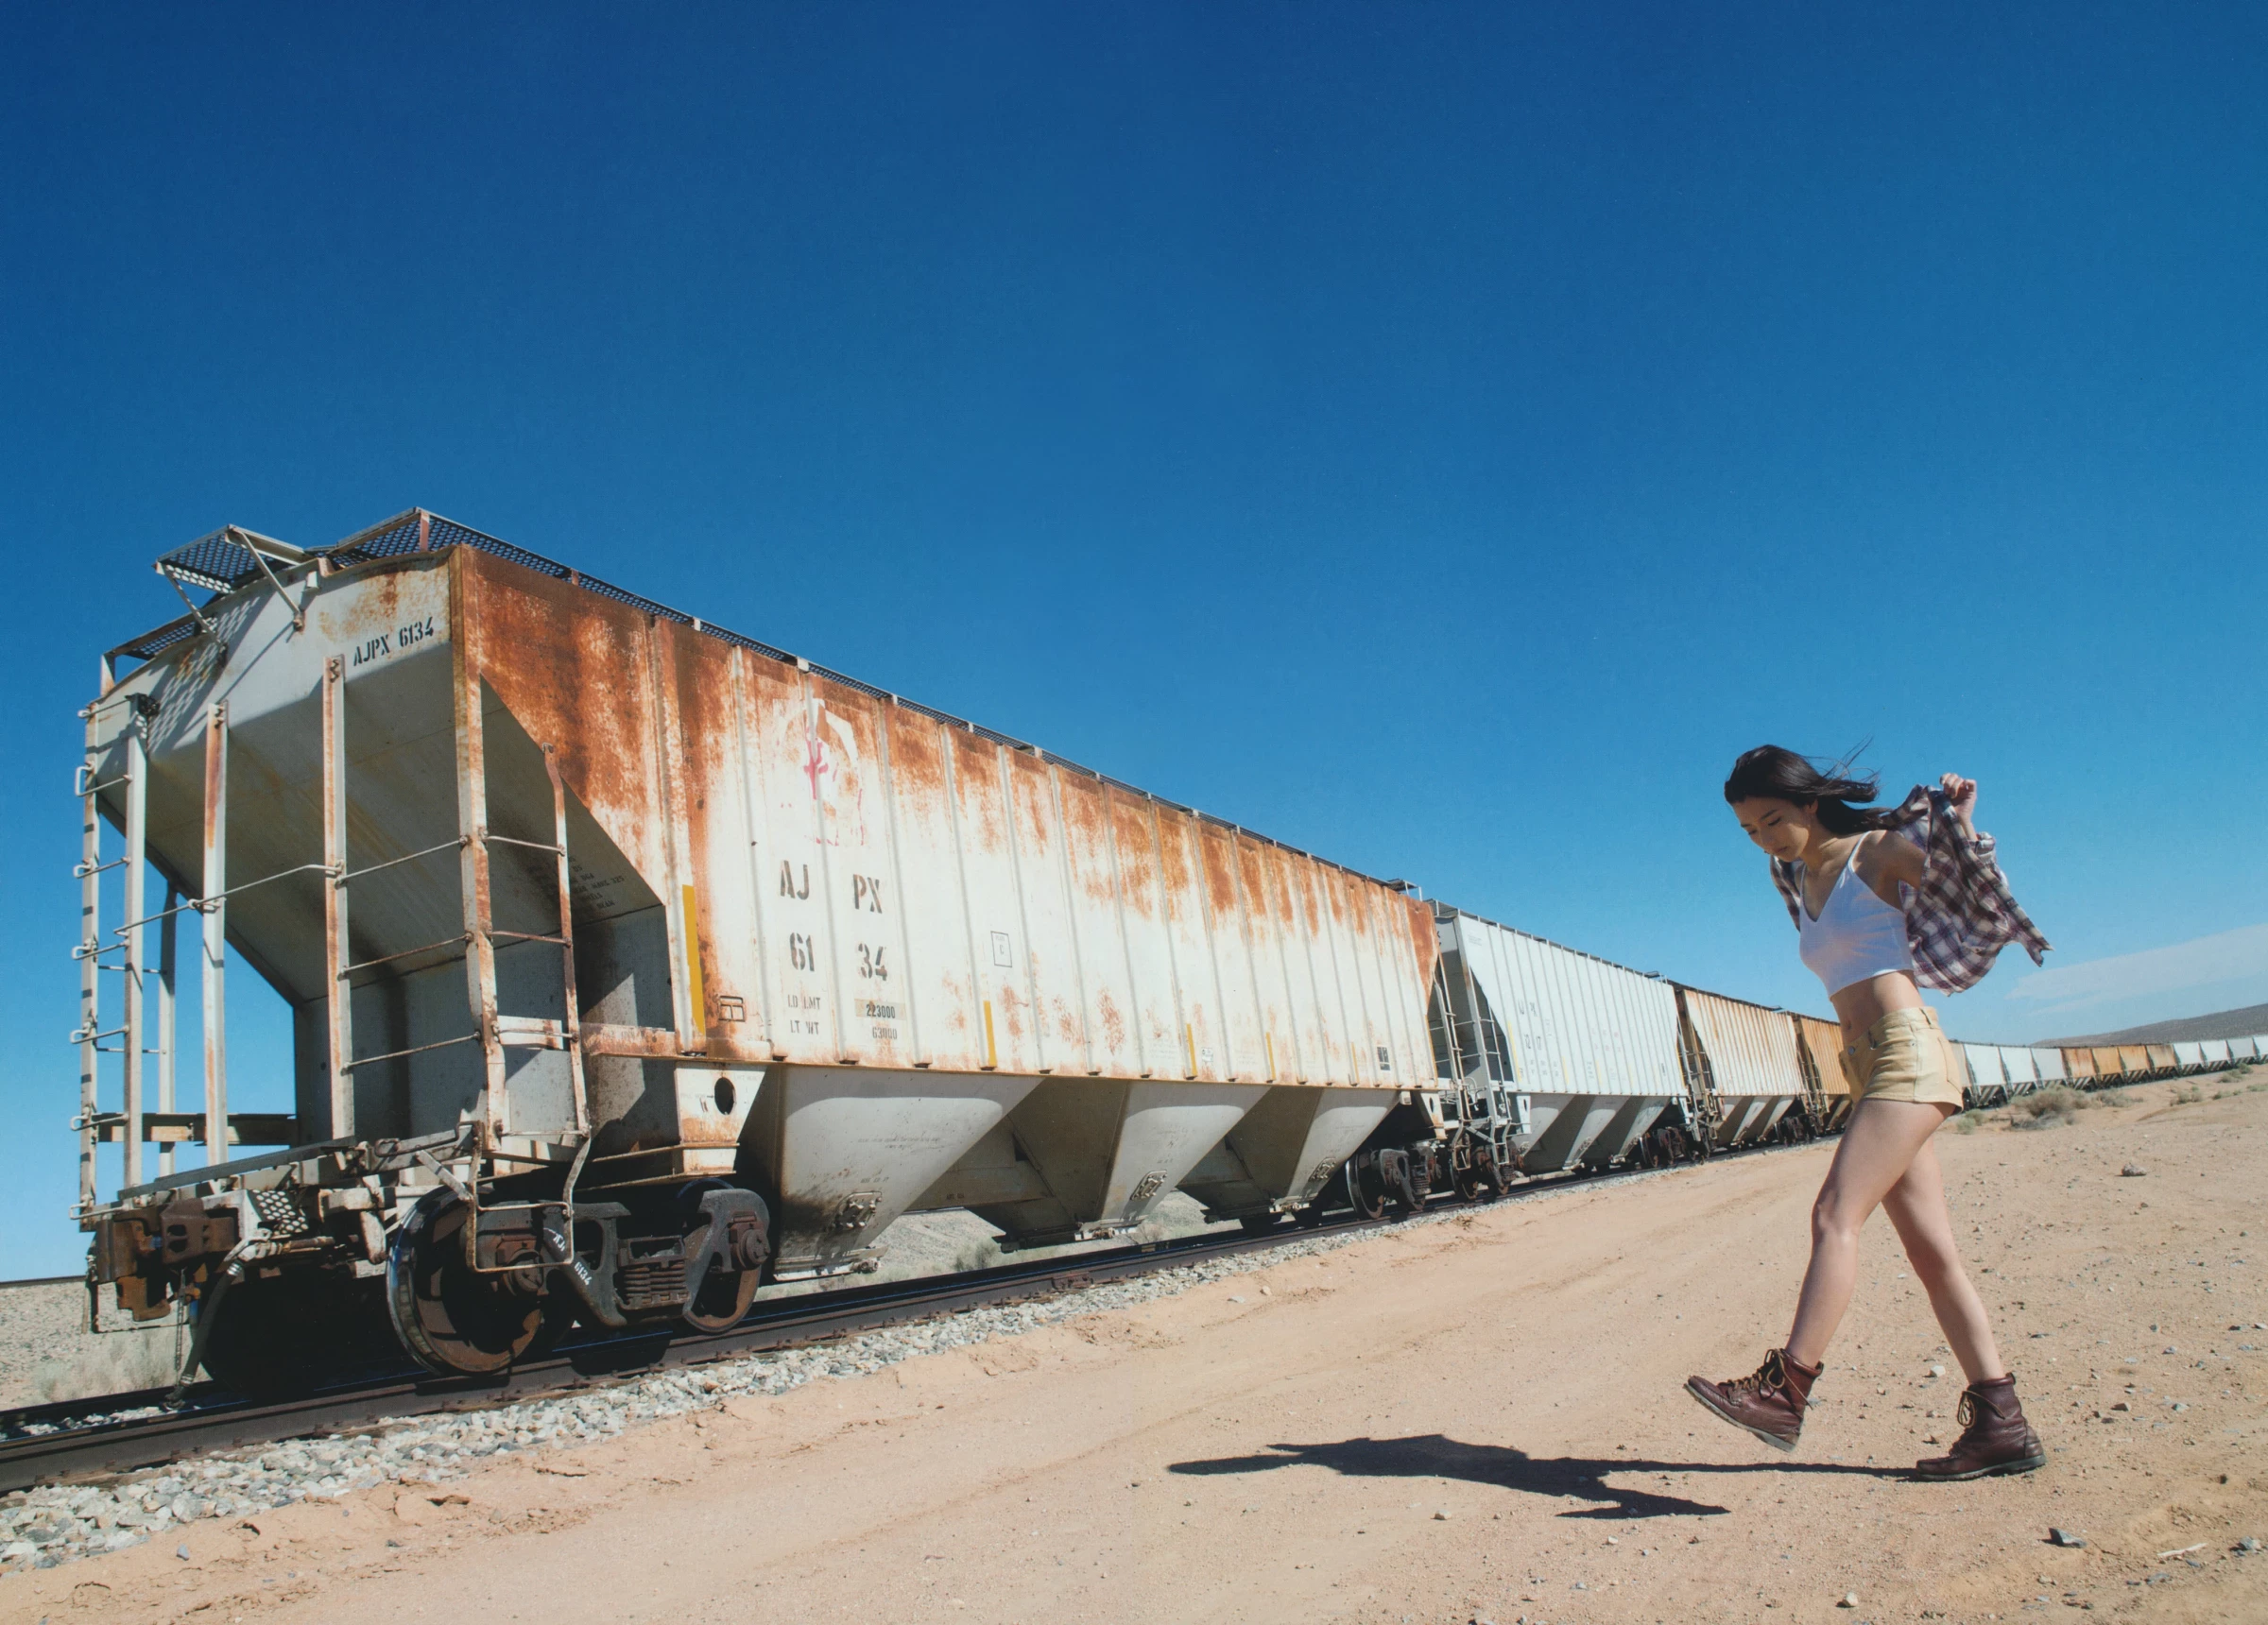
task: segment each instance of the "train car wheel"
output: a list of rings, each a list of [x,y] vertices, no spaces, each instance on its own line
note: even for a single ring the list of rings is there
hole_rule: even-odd
[[[1344,1177],[1349,1201],[1356,1212],[1365,1219],[1377,1220],[1383,1217],[1385,1210],[1385,1192],[1383,1184],[1374,1165],[1358,1169],[1350,1162],[1346,1165]]]
[[[571,1291],[545,1291],[541,1300],[540,1322],[536,1335],[520,1358],[526,1359],[547,1356],[555,1350],[577,1324],[578,1305]]]
[[[1486,1147],[1474,1135],[1462,1133],[1451,1148],[1452,1183],[1456,1193],[1465,1202],[1476,1202],[1492,1193],[1488,1175],[1490,1160]]]
[[[541,1276],[534,1267],[502,1272],[475,1272],[467,1261],[463,1230],[471,1212],[463,1202],[443,1189],[423,1197],[396,1234],[387,1262],[387,1305],[396,1332],[405,1349],[424,1367],[440,1375],[486,1376],[505,1371],[532,1346],[543,1324]]]

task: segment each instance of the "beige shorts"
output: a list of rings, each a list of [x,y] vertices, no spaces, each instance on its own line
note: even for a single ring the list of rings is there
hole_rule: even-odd
[[[1891,1011],[1871,1026],[1862,1043],[1845,1048],[1841,1055],[1842,1067],[1855,1104],[1868,1099],[1935,1104],[1959,1109],[1965,1105],[1964,1070],[1954,1063],[1933,1011],[1925,1008]]]

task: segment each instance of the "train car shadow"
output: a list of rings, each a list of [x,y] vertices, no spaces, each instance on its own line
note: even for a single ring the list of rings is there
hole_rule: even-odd
[[[1902,1480],[1907,1474],[1895,1469],[1817,1462],[1671,1462],[1636,1459],[1535,1458],[1515,1447],[1469,1444],[1436,1434],[1391,1439],[1362,1438],[1313,1445],[1274,1444],[1269,1453],[1176,1462],[1167,1470],[1184,1476],[1222,1476],[1269,1472],[1300,1465],[1320,1466],[1346,1476],[1376,1478],[1448,1478],[1554,1498],[1575,1498],[1591,1504],[1559,1514],[1568,1517],[1620,1520],[1667,1516],[1724,1515],[1727,1507],[1606,1481],[1610,1476],[1685,1474],[1825,1474]]]

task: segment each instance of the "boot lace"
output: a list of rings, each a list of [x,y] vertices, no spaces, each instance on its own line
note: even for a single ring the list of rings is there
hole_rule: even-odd
[[[1779,1351],[1774,1350],[1756,1372],[1727,1384],[1729,1393],[1761,1393],[1782,1391],[1786,1385],[1785,1373]]]

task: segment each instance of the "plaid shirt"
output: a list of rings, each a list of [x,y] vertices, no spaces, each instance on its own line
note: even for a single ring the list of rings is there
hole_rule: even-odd
[[[1947,992],[1964,991],[1984,978],[2004,945],[2020,942],[2037,965],[2051,946],[2013,898],[1996,861],[1994,837],[1984,833],[1965,840],[1943,791],[1918,785],[1890,815],[1886,829],[1923,848],[1925,872],[1919,887],[1900,884],[1900,896],[1917,984]],[[1799,931],[1803,919],[1799,864],[1769,859],[1773,878]]]

